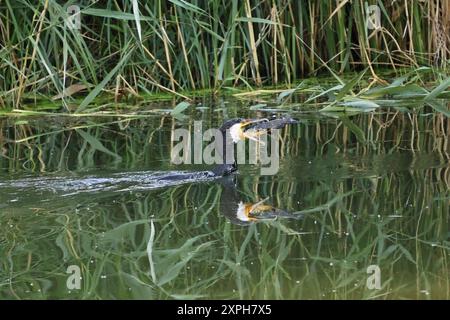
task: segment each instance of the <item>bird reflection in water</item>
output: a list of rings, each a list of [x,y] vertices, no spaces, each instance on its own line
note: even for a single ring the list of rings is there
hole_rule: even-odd
[[[298,214],[290,213],[282,209],[273,206],[269,204],[269,197],[256,202],[245,202],[236,185],[236,180],[234,176],[230,176],[228,177],[224,177],[221,182],[222,188],[220,203],[220,213],[226,217],[231,223],[239,225],[250,225],[257,222],[274,220],[279,218],[296,219],[302,219],[304,215]]]

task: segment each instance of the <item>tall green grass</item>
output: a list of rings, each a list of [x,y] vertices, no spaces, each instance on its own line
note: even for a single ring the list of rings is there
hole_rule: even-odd
[[[135,97],[162,91],[183,96],[183,91],[197,89],[239,85],[254,86],[291,83],[306,76],[331,72],[340,73],[368,67],[374,80],[384,82],[376,70],[383,68],[394,69],[432,65],[448,68],[450,23],[450,6],[447,1],[361,1],[301,1],[285,0],[263,1],[243,0],[185,1],[181,0],[129,1],[120,0],[94,1],[69,1],[63,6],[55,1],[0,0],[0,107],[19,108],[23,102],[55,95],[63,99],[63,104],[68,110],[67,97],[81,91],[86,96],[81,103],[82,110],[103,91],[114,94],[116,98]],[[372,31],[366,28],[366,5],[379,5],[381,12],[381,28]],[[67,18],[66,7],[75,4],[81,7],[81,30],[68,29],[63,20]]]

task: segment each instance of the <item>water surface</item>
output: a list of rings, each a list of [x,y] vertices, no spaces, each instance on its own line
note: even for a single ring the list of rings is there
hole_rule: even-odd
[[[248,104],[233,99],[205,100],[185,118],[176,119],[163,115],[152,115],[139,119],[39,117],[20,122],[14,118],[0,120],[0,299],[97,299],[102,298],[125,299],[223,298],[288,299],[405,299],[450,299],[450,245],[449,214],[450,188],[449,120],[445,116],[420,110],[411,113],[388,109],[375,113],[333,116],[314,113],[292,113],[300,122],[283,130],[280,148],[280,169],[275,176],[261,176],[259,165],[241,165],[236,176],[225,179],[193,179],[182,184],[161,182],[161,177],[173,171],[203,171],[212,167],[204,165],[175,165],[170,163],[172,130],[179,127],[193,129],[193,120],[203,120],[203,129],[218,127],[224,120],[235,117],[262,117],[268,114],[263,111],[247,111]],[[236,207],[261,202],[277,209],[279,214],[245,222],[235,217]],[[81,289],[67,289],[67,271],[72,264],[81,268]],[[367,267],[377,265],[381,273],[380,289],[367,288]]]

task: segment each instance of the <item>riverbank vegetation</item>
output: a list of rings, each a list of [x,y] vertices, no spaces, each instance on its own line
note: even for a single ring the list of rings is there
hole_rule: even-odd
[[[354,0],[350,1],[298,1],[288,0],[238,1],[160,0],[148,2],[136,0],[70,1],[64,5],[48,0],[35,1],[25,0],[16,1],[1,0],[0,7],[0,109],[5,110],[31,108],[54,101],[60,111],[81,112],[92,109],[92,104],[105,94],[110,101],[144,100],[153,95],[169,94],[182,100],[191,100],[193,90],[206,89],[216,92],[221,89],[236,88],[255,91],[266,85],[295,90],[303,79],[318,75],[332,76],[340,87],[322,87],[313,95],[332,93],[337,103],[349,94],[352,99],[357,92],[371,92],[371,87],[379,87],[378,97],[389,96],[400,91],[436,98],[446,95],[450,54],[450,4],[446,1],[397,1],[391,2]],[[368,27],[368,13],[374,5],[379,9],[379,23]],[[79,15],[69,17],[68,6],[81,10]],[[350,80],[343,82],[343,75],[351,73]],[[364,77],[364,86],[354,91]],[[78,20],[80,28],[70,22]],[[390,76],[384,76],[387,70]]]

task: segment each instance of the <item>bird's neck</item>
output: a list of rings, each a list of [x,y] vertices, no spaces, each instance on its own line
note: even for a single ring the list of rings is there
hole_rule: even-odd
[[[223,131],[222,134],[222,142],[221,140],[222,145],[218,148],[221,157],[222,163],[218,165],[212,170],[216,176],[225,176],[231,174],[237,170],[237,163],[235,157],[235,144],[233,140],[228,131]]]

